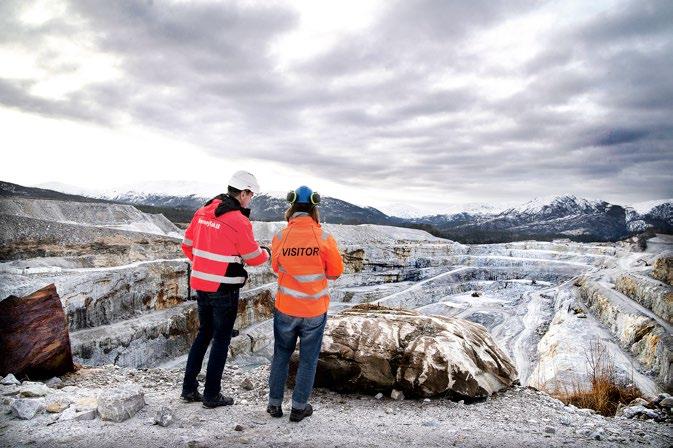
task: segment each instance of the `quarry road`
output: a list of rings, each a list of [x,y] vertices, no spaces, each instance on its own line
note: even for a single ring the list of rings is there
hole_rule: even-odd
[[[154,264],[168,262],[183,262],[187,263],[189,260],[186,258],[175,258],[171,259],[161,259],[140,261],[122,265],[106,267],[86,268],[65,268],[60,271],[63,272],[77,272],[81,273],[94,272],[101,272],[119,270],[126,269],[148,264]]]
[[[373,302],[372,303],[380,305],[384,305],[386,301],[390,299],[400,295],[411,290],[417,289],[423,285],[452,274],[466,270],[472,268],[468,266],[463,266],[429,278],[415,283],[408,288],[402,290],[390,295],[384,297]]]
[[[558,264],[577,266],[585,267],[588,269],[592,267],[592,265],[586,263],[564,260],[559,260],[547,259],[531,257],[524,257],[501,255],[464,255],[463,257],[467,258],[482,259],[491,259],[521,261],[540,262]]]
[[[604,281],[598,281],[597,283],[604,288],[606,293],[611,301],[625,310],[631,310],[635,314],[641,314],[650,318],[665,329],[669,333],[673,333],[673,326],[657,315],[650,310],[644,307],[637,302],[629,298],[620,292],[613,289],[614,285],[611,283]]]

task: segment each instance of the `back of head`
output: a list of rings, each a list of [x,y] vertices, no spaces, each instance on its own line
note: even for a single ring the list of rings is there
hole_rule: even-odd
[[[321,222],[317,205],[320,203],[320,195],[316,192],[306,186],[301,186],[295,190],[288,192],[287,199],[291,206],[285,211],[285,218],[288,222],[294,214],[298,212],[303,212],[308,214],[313,218],[316,223]]]

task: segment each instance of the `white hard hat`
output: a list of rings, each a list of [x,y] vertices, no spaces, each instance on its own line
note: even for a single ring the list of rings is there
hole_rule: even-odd
[[[257,180],[254,175],[248,172],[244,171],[236,171],[232,176],[229,181],[228,185],[239,190],[249,190],[256,194],[260,193],[260,188]]]

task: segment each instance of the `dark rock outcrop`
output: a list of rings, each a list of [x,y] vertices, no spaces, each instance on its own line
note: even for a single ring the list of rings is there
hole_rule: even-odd
[[[74,370],[67,321],[55,286],[51,284],[25,297],[11,296],[0,302],[0,364],[0,374],[14,373],[16,375],[27,375],[33,378],[50,378]]]

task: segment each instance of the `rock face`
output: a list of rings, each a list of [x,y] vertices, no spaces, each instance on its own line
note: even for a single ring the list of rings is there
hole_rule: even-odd
[[[669,286],[663,285],[657,281],[645,276],[639,276],[627,273],[618,277],[615,283],[615,289],[635,300],[646,308],[651,310],[657,315],[669,323],[673,322],[673,288]]]
[[[144,393],[141,387],[132,384],[128,384],[105,392],[98,398],[98,412],[102,420],[108,420],[117,422],[121,422],[130,418],[145,405]]]
[[[496,344],[483,326],[463,319],[421,315],[416,312],[369,305],[359,305],[329,319],[326,328],[316,376],[316,384],[343,391],[357,391],[369,393],[396,389],[411,397],[426,397],[444,395],[454,398],[482,398],[511,385],[517,378],[517,371],[509,358]]]
[[[660,257],[655,260],[654,267],[652,273],[652,277],[663,282],[673,285],[673,254],[669,253]]]
[[[71,223],[76,222],[98,227],[133,231],[164,236],[181,237],[180,230],[163,215],[144,213],[130,205],[102,203],[85,203],[64,201],[49,199],[21,198],[13,197],[0,199],[0,209],[3,214],[28,218],[34,218],[54,222]]]
[[[39,290],[24,298],[12,296],[0,302],[0,345],[2,349],[0,360],[0,374],[12,373],[34,377],[50,377],[74,370],[67,322],[56,287],[52,284]]]
[[[650,311],[639,306],[621,293],[610,288],[604,282],[594,281],[587,275],[578,279],[576,283],[579,287],[580,296],[591,312],[615,335],[620,346],[631,353],[638,362],[656,376],[657,381],[663,389],[669,391],[673,390],[673,335],[671,325]]]

